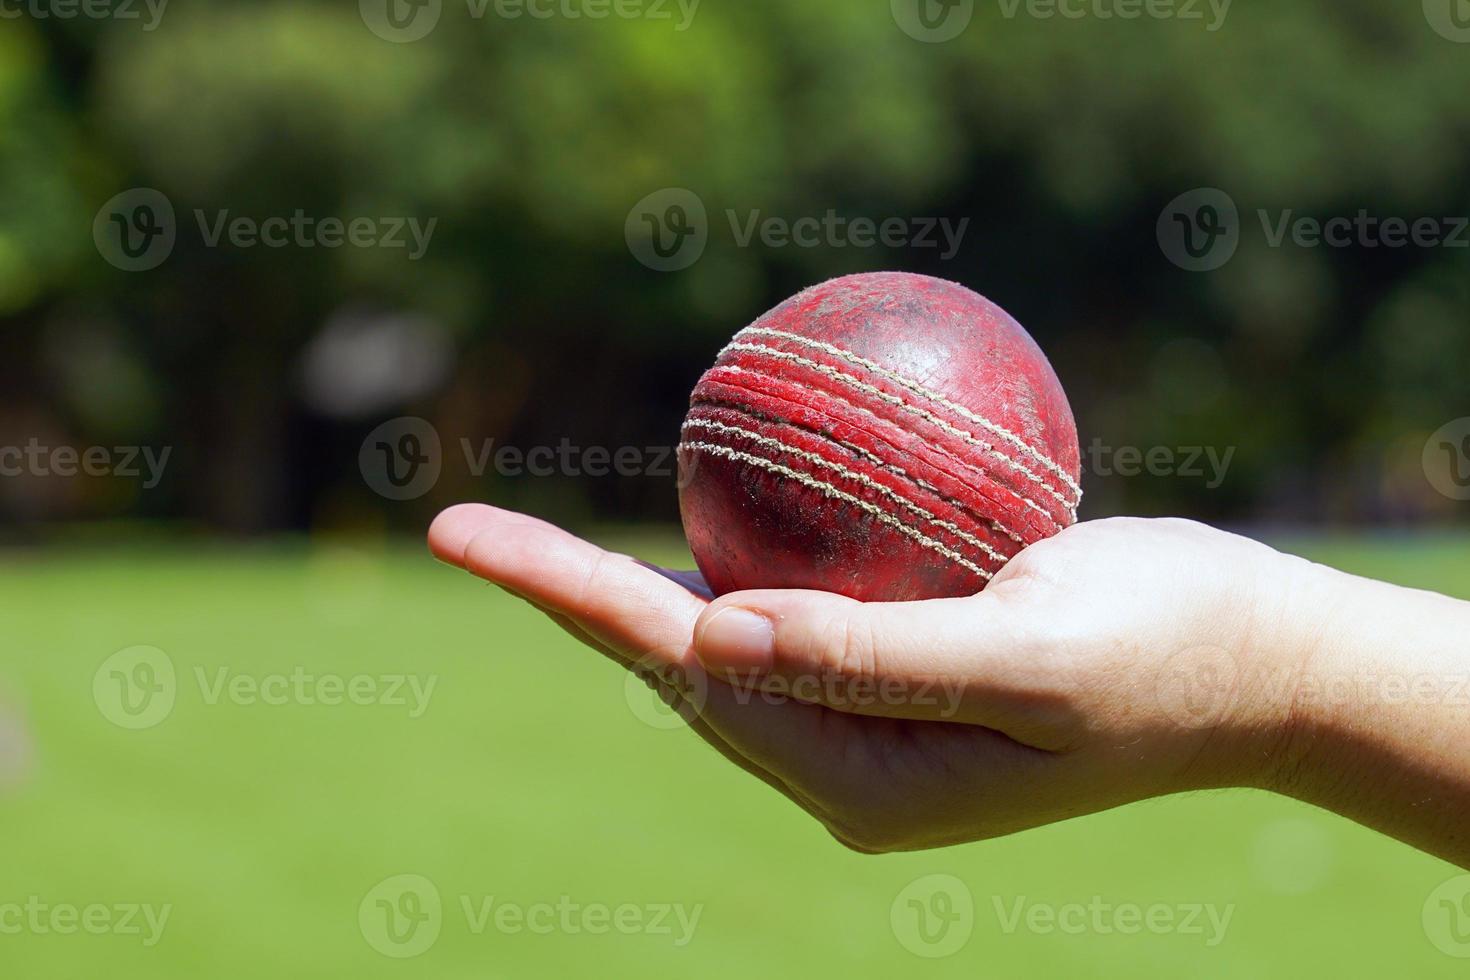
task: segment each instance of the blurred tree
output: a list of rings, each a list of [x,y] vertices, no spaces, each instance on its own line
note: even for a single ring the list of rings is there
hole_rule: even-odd
[[[1073,395],[1085,444],[1237,447],[1230,482],[1094,480],[1102,510],[1186,510],[1211,516],[1317,517],[1328,499],[1341,517],[1381,517],[1374,479],[1359,480],[1344,504],[1337,465],[1354,458],[1368,474],[1398,458],[1404,429],[1426,432],[1464,409],[1464,385],[1453,376],[1470,351],[1464,250],[1272,247],[1257,214],[1447,216],[1469,212],[1470,114],[1462,97],[1465,50],[1431,30],[1416,6],[1352,0],[1230,10],[1225,22],[1028,17],[1026,5],[977,5],[975,20],[955,41],[926,45],[900,31],[887,4],[823,0],[698,5],[691,21],[498,17],[495,7],[445,1],[437,28],[421,41],[394,44],[373,34],[353,4],[201,1],[169,8],[155,31],[124,22],[7,21],[0,39],[0,299],[18,369],[68,391],[55,325],[84,311],[120,374],[119,404],[145,379],[157,389],[155,409],[127,414],[151,438],[178,445],[177,483],[162,510],[249,530],[315,521],[328,511],[375,506],[353,467],[358,440],[383,417],[323,422],[296,389],[301,351],[340,309],[381,310],[431,322],[457,345],[459,366],[439,391],[393,408],[434,418],[451,449],[460,436],[520,444],[649,445],[673,441],[686,390],[726,335],[782,296],[822,276],[894,266],[958,279],[1000,301],[1039,336]],[[820,215],[970,218],[959,255],[946,261],[933,250],[743,244],[734,227],[753,218]],[[212,246],[206,228],[221,216],[257,219],[300,213],[317,219],[403,216],[436,223],[421,260],[400,249]],[[479,481],[458,465],[422,507],[473,492],[576,512],[671,516],[668,481]],[[110,269],[87,241],[96,207],[132,185],[161,189],[177,210],[178,246],[158,270],[131,274]],[[1203,275],[1174,268],[1155,242],[1154,224],[1166,202],[1200,185],[1224,188],[1240,206],[1242,247],[1225,268]],[[633,204],[665,186],[692,189],[709,210],[709,248],[690,269],[658,274],[636,263],[623,242]],[[105,410],[80,411],[43,384],[35,391],[85,439]]]

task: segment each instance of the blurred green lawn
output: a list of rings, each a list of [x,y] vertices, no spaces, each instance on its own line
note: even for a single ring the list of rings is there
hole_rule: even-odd
[[[994,842],[922,854],[865,858],[840,849],[814,822],[686,733],[650,727],[628,707],[623,673],[495,590],[407,548],[374,551],[280,545],[229,550],[9,553],[0,562],[8,635],[0,654],[0,689],[27,712],[38,755],[29,784],[0,805],[0,903],[172,904],[162,941],[147,949],[139,936],[0,934],[0,974],[22,978],[311,978],[601,976],[679,977],[826,976],[1010,978],[1023,976],[1208,977],[1465,976],[1466,964],[1436,950],[1420,925],[1426,897],[1456,869],[1329,815],[1261,793],[1226,792],[1160,800]],[[405,706],[209,704],[194,676],[244,672],[439,676],[427,712],[415,720]],[[473,931],[459,898],[516,903],[703,906],[691,943],[677,948],[674,936]],[[1206,936],[1005,931],[996,905],[1088,903],[1209,903],[1235,907],[1223,942],[1207,948]],[[1296,549],[1354,570],[1470,597],[1464,538],[1297,541]],[[141,643],[165,650],[179,673],[177,705],[158,726],[133,732],[110,723],[93,700],[93,675],[113,652]],[[392,960],[371,948],[358,925],[358,904],[385,877],[419,874],[435,883],[445,907],[438,941],[418,959]],[[909,881],[938,872],[960,877],[974,898],[974,935],[946,959],[920,959],[898,942],[889,909]],[[649,535],[617,544],[646,556],[679,561],[677,542]]]

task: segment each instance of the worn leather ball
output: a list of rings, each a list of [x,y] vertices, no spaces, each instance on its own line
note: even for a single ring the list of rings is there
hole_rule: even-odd
[[[696,562],[715,595],[755,588],[818,589],[869,601],[898,601],[975,594],[1022,549],[1073,524],[1081,495],[1078,438],[1069,404],[1051,365],[1025,330],[999,307],[959,284],[919,275],[881,272],[844,277],[810,288],[775,308],[735,335],[694,389],[678,449],[681,518]]]

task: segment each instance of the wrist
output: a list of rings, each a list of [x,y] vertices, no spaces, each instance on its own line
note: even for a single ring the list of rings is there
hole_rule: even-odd
[[[1288,613],[1299,625],[1282,660],[1289,666],[1286,697],[1276,703],[1278,753],[1266,771],[1266,788],[1372,823],[1374,801],[1398,791],[1447,799],[1446,785],[1429,786],[1440,778],[1464,784],[1465,756],[1459,750],[1444,751],[1450,743],[1462,742],[1470,703],[1470,663],[1463,650],[1464,637],[1470,634],[1470,604],[1439,595],[1386,584],[1303,561]],[[1424,787],[1402,785],[1427,780]]]
[[[1261,552],[1248,556],[1254,586],[1243,608],[1245,628],[1239,635],[1239,643],[1230,645],[1229,656],[1234,669],[1232,707],[1213,739],[1222,785],[1243,785],[1291,794],[1284,787],[1291,783],[1313,746],[1303,732],[1317,730],[1321,722],[1316,713],[1324,706],[1313,696],[1325,652],[1324,641],[1337,614],[1336,606],[1342,601],[1342,573],[1256,544]]]
[[[1276,790],[1289,776],[1298,747],[1297,732],[1302,722],[1298,700],[1303,678],[1313,673],[1324,622],[1330,622],[1334,591],[1330,570],[1245,539],[1237,539],[1236,550],[1221,562],[1204,619],[1199,623],[1201,641],[1187,651],[1183,668],[1165,667],[1166,678],[1176,672],[1188,677],[1189,693],[1178,697],[1184,710],[1171,705],[1171,717],[1206,736],[1182,780],[1188,788],[1244,786]]]
[[[1268,666],[1256,681],[1256,697],[1261,702],[1262,733],[1255,786],[1295,797],[1311,796],[1306,787],[1326,767],[1324,757],[1332,751],[1331,737],[1344,693],[1341,679],[1355,672],[1350,662],[1356,654],[1343,643],[1343,623],[1351,621],[1350,609],[1364,598],[1354,595],[1360,581],[1338,570],[1283,553],[1281,585],[1269,647]]]

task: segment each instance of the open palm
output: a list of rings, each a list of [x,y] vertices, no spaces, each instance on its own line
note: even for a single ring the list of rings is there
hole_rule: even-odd
[[[698,574],[660,569],[602,549],[538,519],[482,505],[462,505],[442,513],[429,531],[434,555],[501,586],[532,604],[580,641],[648,679],[702,738],[726,758],[788,796],[851,848],[873,852],[931,847],[1004,834],[1158,794],[1250,779],[1200,764],[1207,746],[1225,744],[1238,706],[1221,702],[1217,716],[1183,723],[1156,694],[1159,671],[1184,667],[1187,675],[1212,676],[1210,657],[1239,657],[1249,636],[1209,636],[1213,624],[1232,614],[1225,598],[1252,594],[1241,579],[1273,566],[1263,546],[1185,521],[1100,521],[1075,527],[1022,553],[982,594],[914,603],[860,603],[827,593],[792,591],[737,593],[712,602]],[[731,607],[762,608],[775,624],[776,659],[746,682],[722,652]],[[1133,564],[1130,577],[1117,574],[1123,559]]]
[[[579,641],[658,683],[665,698],[679,706],[691,728],[730,761],[774,787],[821,822],[845,845],[863,851],[889,850],[901,828],[913,827],[915,814],[902,812],[923,809],[922,823],[934,824],[936,806],[952,811],[958,836],[929,846],[975,837],[960,829],[983,825],[983,813],[1047,760],[1048,754],[979,726],[863,716],[794,700],[769,697],[710,678],[692,649],[695,626],[709,601],[699,574],[663,570],[602,549],[535,518],[481,505],[462,505],[442,514],[432,527],[429,541],[436,557],[496,583],[536,606]]]

